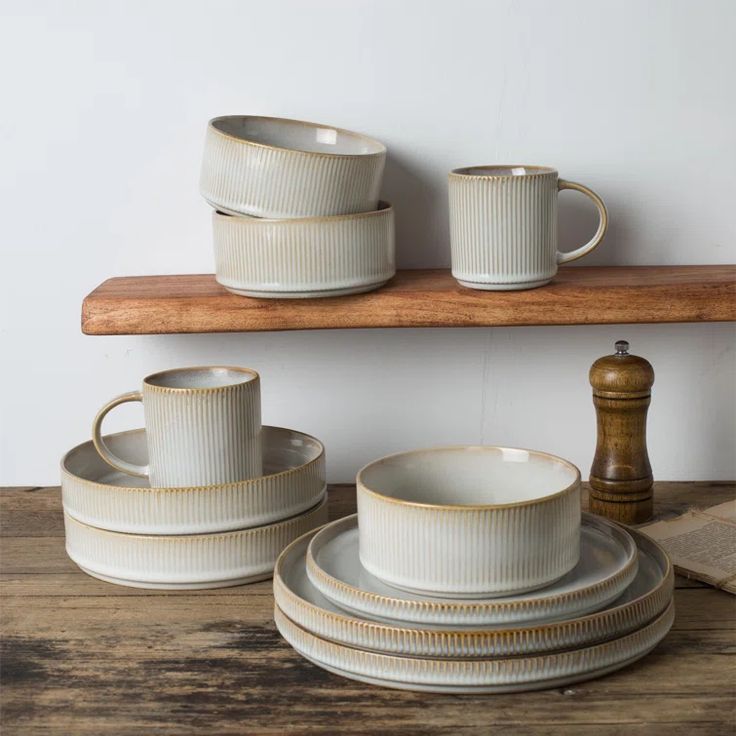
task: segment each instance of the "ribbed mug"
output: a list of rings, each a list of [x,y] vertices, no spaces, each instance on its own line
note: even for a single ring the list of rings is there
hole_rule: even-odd
[[[181,487],[204,486],[242,481],[262,474],[260,381],[258,373],[250,369],[224,366],[209,366],[174,369],[152,374],[143,380],[142,390],[123,394],[111,400],[99,411],[93,423],[93,442],[100,456],[116,470],[138,477],[148,477],[151,487]],[[115,455],[106,444],[102,435],[102,423],[108,412],[121,403],[143,402],[144,409],[149,465],[141,465],[127,461]]]
[[[518,290],[538,287],[550,282],[556,276],[558,265],[575,260],[589,253],[600,244],[606,232],[608,220],[605,205],[599,196],[583,185],[561,179],[555,169],[538,166],[488,165],[455,169],[449,175],[449,203],[452,273],[461,285],[479,290]],[[560,252],[557,248],[558,192],[564,189],[579,191],[593,200],[599,212],[599,226],[593,238],[583,246],[568,252]]]

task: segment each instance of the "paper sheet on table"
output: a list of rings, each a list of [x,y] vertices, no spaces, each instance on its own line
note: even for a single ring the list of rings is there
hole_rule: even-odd
[[[730,501],[704,510],[692,510],[677,518],[642,526],[640,530],[662,545],[668,553],[678,573],[707,583],[736,595],[736,501]]]

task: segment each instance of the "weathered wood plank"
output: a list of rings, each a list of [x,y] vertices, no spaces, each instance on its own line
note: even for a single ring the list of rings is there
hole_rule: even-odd
[[[710,588],[684,587],[676,591],[676,619],[672,632],[648,658],[621,672],[576,686],[530,694],[490,696],[443,696],[400,692],[362,685],[329,674],[300,658],[279,636],[272,622],[272,599],[269,582],[215,591],[169,593],[122,588],[83,575],[64,555],[58,488],[0,491],[0,517],[6,534],[0,539],[2,656],[2,731],[11,734],[118,734],[163,733],[271,734],[314,733],[483,734],[495,731],[517,734],[689,734],[721,734],[733,731],[736,639],[736,597]],[[708,506],[734,496],[733,484],[661,484],[655,489],[659,514],[692,505]],[[332,488],[332,517],[354,511],[354,487]]]
[[[551,284],[535,291],[487,292],[460,287],[448,270],[402,270],[384,287],[372,293],[324,299],[256,299],[233,295],[217,284],[213,275],[173,275],[112,278],[104,282],[85,298],[82,309],[82,331],[87,334],[144,334],[394,327],[452,327],[687,322],[736,320],[736,265],[700,265],[692,266],[635,266],[562,268]]]

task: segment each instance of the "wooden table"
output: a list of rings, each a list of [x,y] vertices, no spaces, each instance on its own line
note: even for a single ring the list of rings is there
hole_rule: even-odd
[[[679,577],[677,582],[675,627],[650,656],[625,670],[588,683],[529,694],[470,696],[418,694],[368,686],[329,674],[299,657],[280,637],[273,624],[270,582],[222,590],[174,593],[139,590],[103,583],[80,572],[65,555],[59,488],[16,488],[0,490],[2,602],[1,726],[2,734],[187,734],[325,733],[334,734],[506,733],[515,736],[529,734],[666,734],[670,736],[733,733],[736,677],[736,597]],[[658,516],[673,515],[691,505],[703,507],[731,499],[736,492],[734,485],[706,483],[659,483],[655,494]],[[349,485],[331,489],[331,512],[333,519],[355,511],[354,489]]]

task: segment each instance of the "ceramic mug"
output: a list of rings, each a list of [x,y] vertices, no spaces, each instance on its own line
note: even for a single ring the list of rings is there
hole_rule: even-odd
[[[262,474],[260,383],[258,372],[245,368],[212,366],[174,369],[152,374],[143,380],[142,390],[123,394],[109,401],[98,413],[93,423],[93,442],[100,456],[116,470],[138,477],[148,477],[152,487],[181,487],[204,486],[242,481]],[[116,456],[105,443],[102,434],[102,423],[108,412],[121,403],[143,402],[149,465],[139,465]]]
[[[605,205],[599,196],[583,185],[561,179],[555,169],[538,166],[488,165],[455,169],[449,175],[449,198],[452,274],[463,286],[484,290],[516,290],[534,288],[549,283],[556,274],[558,265],[575,260],[589,253],[600,244],[606,232],[608,221]],[[597,232],[588,243],[570,252],[560,252],[557,248],[557,224],[558,192],[564,189],[576,190],[590,197],[598,209],[599,221]]]

